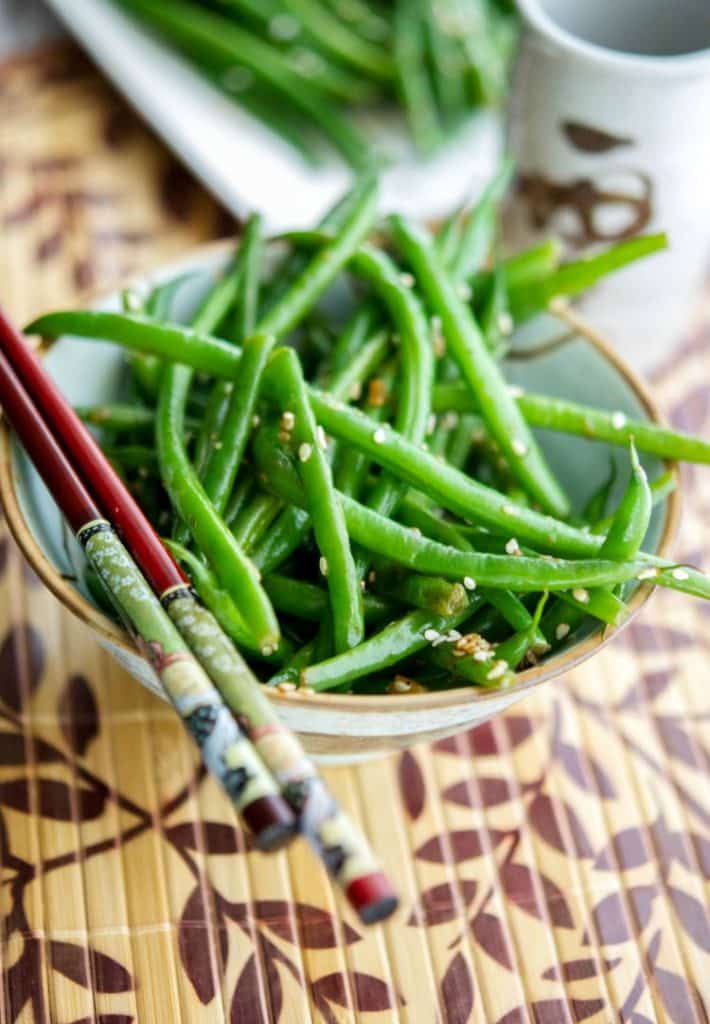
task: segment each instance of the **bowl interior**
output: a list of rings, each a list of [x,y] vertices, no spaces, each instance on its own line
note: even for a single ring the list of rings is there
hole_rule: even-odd
[[[543,316],[516,333],[513,342],[514,353],[506,362],[506,373],[510,383],[534,391],[621,412],[630,418],[650,419],[652,411],[641,385],[600,345],[569,328],[555,317]],[[72,404],[96,404],[124,399],[130,386],[124,350],[111,344],[63,337],[46,353],[46,367]],[[32,536],[52,566],[91,606],[97,607],[83,580],[83,561],[76,544],[39,477],[19,445],[12,440],[12,462],[15,490],[20,511]],[[582,509],[593,493],[608,479],[612,466],[617,470],[612,492],[612,503],[619,500],[628,478],[628,456],[624,449],[548,431],[539,431],[537,437],[577,511]],[[211,246],[136,283],[136,287],[147,287],[181,273],[186,277],[174,297],[173,319],[186,319],[230,256],[227,246]],[[601,630],[597,623],[589,619],[565,646],[541,666],[546,678],[567,667],[570,651]],[[655,508],[644,547],[656,552],[668,526],[671,513],[668,501]],[[644,455],[643,462],[651,480],[665,470],[662,460]],[[95,309],[120,309],[119,293],[93,304]],[[521,674],[521,686],[529,675],[540,679],[540,667]]]

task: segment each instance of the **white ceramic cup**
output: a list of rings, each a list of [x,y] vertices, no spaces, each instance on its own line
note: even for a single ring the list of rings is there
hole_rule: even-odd
[[[680,341],[710,256],[710,0],[517,0],[526,26],[515,72],[508,130],[509,148],[516,159],[520,177],[510,219],[510,233],[517,244],[551,233],[561,234],[573,252],[641,232],[667,231],[671,250],[607,279],[585,302],[585,312],[617,345],[627,360],[646,371],[657,365]]]

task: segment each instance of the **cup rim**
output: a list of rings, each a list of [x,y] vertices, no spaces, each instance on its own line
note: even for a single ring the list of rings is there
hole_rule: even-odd
[[[551,41],[560,48],[593,63],[603,64],[618,70],[653,76],[675,76],[706,73],[710,72],[710,46],[697,51],[666,56],[641,54],[618,50],[585,40],[559,25],[544,9],[540,0],[518,0],[518,7],[527,25],[533,28],[544,38]]]
[[[538,686],[571,670],[598,652],[629,624],[647,602],[655,588],[651,583],[643,582],[628,602],[628,614],[622,623],[596,631],[556,657],[519,673],[516,684],[508,690],[461,687],[406,695],[406,702],[397,694],[359,695],[325,693],[283,693],[274,688],[265,687],[268,697],[278,704],[298,703],[313,709],[363,714],[411,710],[438,710],[473,702],[479,705],[499,701],[505,694],[516,700]],[[0,413],[0,501],[10,533],[33,570],[58,601],[96,634],[100,642],[116,647],[126,656],[139,655],[126,631],[91,603],[68,582],[45,553],[26,521],[19,496],[17,475],[12,456],[12,433],[5,417]],[[608,341],[564,301],[558,301],[550,312],[601,353],[626,381],[639,399],[649,419],[659,425],[666,425],[666,420],[643,378],[634,372]],[[227,238],[198,245],[179,258],[130,276],[123,286],[140,283],[152,275],[161,276],[200,259],[204,261],[232,250],[236,240]],[[665,459],[665,468],[673,473],[677,485],[667,499],[663,526],[656,553],[666,557],[678,530],[681,505],[680,476],[677,464]],[[119,292],[120,288],[86,294],[82,305],[88,308]],[[54,342],[40,344],[39,353],[43,357]]]

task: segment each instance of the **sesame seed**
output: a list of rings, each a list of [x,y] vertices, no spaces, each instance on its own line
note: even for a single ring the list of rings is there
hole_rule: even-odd
[[[319,446],[324,450],[327,448],[328,441],[324,431],[321,425],[318,425],[316,429],[316,435]]]
[[[517,385],[511,385],[507,388],[509,396],[515,399],[518,399],[522,397],[524,393],[524,389]]]
[[[476,590],[476,582],[473,578],[469,576],[465,576],[463,579],[463,584],[466,590],[471,591]]]
[[[518,511],[514,505],[507,504],[502,507],[503,514],[510,516],[514,516],[518,514]]]
[[[295,416],[293,412],[286,410],[288,411],[284,411],[281,417],[281,425],[283,429],[288,431],[292,430],[295,424]]]
[[[402,272],[399,276],[400,283],[404,286],[408,288],[413,288],[415,283],[415,279],[412,274],[407,272]]]
[[[269,656],[273,654],[276,648],[275,645],[270,644],[266,644],[262,646],[261,651],[262,655]]]
[[[689,574],[685,569],[677,568],[672,571],[672,575],[674,579],[681,581],[688,580],[689,578]]]
[[[498,660],[488,672],[486,676],[486,680],[494,680],[499,678],[505,674],[508,669],[508,664],[503,660]]]
[[[222,76],[222,82],[226,89],[233,92],[242,92],[248,90],[254,82],[254,74],[247,68],[237,65],[227,69]]]
[[[563,622],[557,625],[555,632],[556,639],[561,640],[565,638],[570,632],[570,624]]]
[[[658,570],[655,568],[649,568],[643,570],[638,574],[637,579],[641,581],[650,579],[655,578],[658,574]]]
[[[405,693],[411,691],[411,682],[405,678],[397,676],[392,684],[392,691],[398,693]]]
[[[488,660],[492,657],[492,652],[488,650],[476,650],[472,655],[472,659],[477,662],[482,663]]]
[[[521,440],[516,438],[512,442],[511,447],[514,454],[519,457],[523,457],[528,453],[528,448],[526,444]]]
[[[252,417],[252,427],[256,428],[260,425],[261,421],[260,415],[256,414]]]
[[[469,301],[472,296],[472,291],[469,285],[465,283],[460,283],[457,287],[457,293],[460,299],[464,301]]]
[[[448,430],[454,429],[459,424],[459,414],[454,411],[449,411],[444,415],[442,422],[443,427]]]
[[[627,422],[627,418],[625,414],[621,411],[617,411],[612,414],[611,420],[612,426],[615,430],[621,430],[625,426]]]
[[[415,535],[415,536],[420,537],[422,536],[422,532],[420,528],[416,526],[412,526],[411,528],[410,526],[410,532]]]
[[[431,628],[427,628],[424,632],[424,638],[426,641],[431,643],[438,639],[440,635],[438,630]]]
[[[369,571],[367,578],[369,583],[373,584],[375,583],[377,576],[376,572],[374,569]]]
[[[462,634],[458,630],[454,629],[450,629],[446,636],[447,642],[454,643],[458,641],[462,638]]]
[[[580,603],[585,604],[589,602],[590,598],[588,590],[584,588],[576,588],[572,591],[572,595],[575,600]]]
[[[442,318],[438,315],[433,315],[431,318],[431,324],[432,330],[439,333],[442,329]]]
[[[386,432],[383,428],[379,428],[373,433],[373,438],[374,443],[379,444],[385,443],[386,436]]]
[[[328,575],[328,563],[325,557],[321,556],[319,559],[319,570],[321,575],[325,577]]]
[[[307,685],[299,686],[299,693],[308,695],[313,694],[317,691],[311,686]]]
[[[278,684],[277,689],[282,693],[287,693],[295,691],[297,687],[296,683],[289,681],[285,681]]]
[[[507,335],[511,334],[514,328],[514,322],[510,312],[504,311],[498,315],[498,328],[503,335]]]
[[[291,439],[291,434],[287,431],[279,430],[278,435],[278,440],[285,444],[289,443]]]
[[[216,450],[220,450],[223,446],[223,441],[219,440],[214,443],[214,449]]]
[[[352,386],[350,390],[349,397],[355,401],[359,400],[362,394],[362,384],[359,382],[355,382]]]
[[[304,463],[308,461],[312,453],[312,445],[304,441],[298,448],[298,456],[301,462]]]
[[[365,592],[366,588],[366,582],[363,578],[363,580],[360,580],[360,587],[361,591]]]
[[[522,553],[517,539],[513,537],[507,541],[505,546],[505,550],[508,555],[514,556],[518,556]]]
[[[437,418],[435,414],[431,414],[427,421],[426,433],[428,437],[433,433],[436,427],[437,423]]]
[[[445,635],[439,635],[436,639],[432,641],[432,648],[436,648],[449,641]]]

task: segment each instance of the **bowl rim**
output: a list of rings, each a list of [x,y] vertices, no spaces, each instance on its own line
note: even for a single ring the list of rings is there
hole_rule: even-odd
[[[549,662],[543,662],[520,673],[516,685],[507,690],[464,687],[410,694],[363,695],[301,692],[297,689],[286,693],[267,687],[267,694],[277,703],[293,704],[302,701],[304,707],[341,712],[404,712],[408,706],[416,711],[445,709],[472,702],[479,704],[499,701],[502,696],[522,696],[534,688],[572,669],[592,656],[628,625],[648,600],[654,589],[652,583],[642,583],[631,598],[628,615],[620,625],[603,627]],[[12,433],[5,418],[0,417],[0,500],[10,532],[32,569],[59,602],[105,641],[117,647],[127,656],[139,655],[128,634],[80,594],[47,557],[25,520],[19,498],[11,451]],[[604,337],[564,301],[554,300],[549,311],[600,353],[622,377],[636,396],[651,421],[662,426],[668,425],[643,379],[635,373]],[[179,258],[132,275],[111,289],[87,293],[80,305],[90,308],[115,296],[122,288],[142,286],[152,276],[160,278],[185,266],[208,260],[232,250],[238,239],[227,238],[193,247]],[[664,459],[666,468],[674,474],[677,485],[666,501],[666,513],[657,549],[657,555],[667,555],[678,527],[681,506],[680,479],[677,463]],[[38,349],[43,356],[52,346],[44,342]]]

